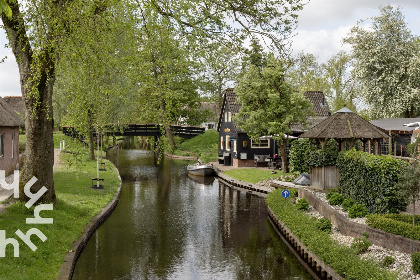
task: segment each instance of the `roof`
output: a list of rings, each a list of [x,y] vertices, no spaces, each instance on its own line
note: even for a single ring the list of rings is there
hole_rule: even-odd
[[[0,98],[0,126],[3,127],[12,127],[23,126],[25,125],[23,121],[9,104],[2,98]]]
[[[398,131],[404,131],[411,132],[417,128],[418,127],[408,127],[403,125],[406,124],[418,122],[420,122],[420,118],[390,118],[386,119],[382,119],[376,120],[371,121],[371,123],[385,130]]]
[[[3,98],[9,105],[11,107],[21,116],[24,117],[25,115],[25,105],[22,96],[7,96]]]
[[[323,93],[324,92],[318,91],[308,91],[304,93],[305,97],[313,104],[313,112],[314,110],[316,116],[321,117],[327,117],[331,115],[331,111]]]
[[[388,136],[384,130],[368,122],[348,109],[343,109],[338,111],[328,118],[316,125],[300,136],[302,138],[321,138],[344,139],[370,139],[387,138]]]
[[[307,124],[310,128],[314,126],[331,115],[331,112],[328,104],[322,91],[308,91],[303,94],[313,105],[313,109],[316,115],[307,119]],[[233,116],[238,113],[241,107],[241,104],[237,102],[237,96],[234,92],[234,88],[229,88],[225,90],[222,107],[220,114],[218,126],[218,130],[219,130],[225,107],[225,103],[227,103]],[[306,130],[301,124],[296,124],[291,127],[292,131],[298,131],[298,132]],[[235,125],[236,130],[239,132],[242,131]]]

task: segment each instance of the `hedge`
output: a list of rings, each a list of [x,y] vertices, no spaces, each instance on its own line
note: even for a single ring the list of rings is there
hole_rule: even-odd
[[[413,227],[412,224],[408,223],[404,221],[399,221],[383,215],[372,214],[367,216],[366,224],[374,228],[380,229],[385,231],[391,233],[402,236],[417,240],[420,240],[420,226]]]
[[[289,153],[290,157],[289,161],[290,167],[290,172],[310,173],[309,172],[309,167],[306,162],[306,154],[308,153],[309,147],[309,139],[298,139],[300,140],[293,141],[290,146]]]
[[[397,193],[396,184],[400,175],[401,168],[407,163],[403,161],[386,156],[373,155],[359,151],[351,150],[338,153],[337,166],[340,171],[340,178],[339,185],[340,191],[345,197],[349,197],[356,201],[365,205],[369,213],[394,213],[405,209],[408,204],[408,200]]]
[[[396,279],[396,275],[383,269],[369,260],[363,260],[359,258],[351,248],[341,245],[334,241],[328,233],[320,230],[317,226],[318,224],[317,219],[297,210],[296,205],[292,203],[292,198],[284,199],[281,194],[281,190],[276,190],[268,195],[266,199],[267,204],[278,218],[304,243],[307,248],[335,270],[334,271],[346,279]]]

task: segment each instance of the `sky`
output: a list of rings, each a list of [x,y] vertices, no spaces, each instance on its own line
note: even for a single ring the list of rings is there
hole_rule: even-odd
[[[401,6],[407,24],[413,35],[420,36],[420,1],[418,0],[353,0],[310,0],[299,14],[299,23],[294,33],[292,49],[295,54],[302,52],[314,54],[320,61],[324,62],[341,50],[350,51],[350,46],[342,44],[342,38],[346,37],[351,27],[356,26],[358,21],[368,19],[379,14],[378,8],[383,5]],[[0,96],[21,95],[20,90],[19,74],[16,63],[11,49],[5,48],[6,40],[3,30],[0,30],[0,60],[6,56],[8,58],[2,63],[0,63]]]

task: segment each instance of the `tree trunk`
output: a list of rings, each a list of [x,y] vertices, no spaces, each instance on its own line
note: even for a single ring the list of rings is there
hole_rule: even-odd
[[[415,205],[415,199],[413,199],[413,216],[412,217],[413,221],[412,219],[413,225],[413,229],[415,226],[415,208],[416,210]]]
[[[53,87],[55,79],[54,73],[55,71],[54,64],[51,54],[54,51],[48,46],[37,50],[37,56],[35,57],[31,48],[29,40],[26,34],[26,28],[24,23],[23,16],[20,12],[18,2],[9,0],[7,2],[11,9],[13,14],[12,18],[8,18],[4,13],[1,16],[11,46],[18,65],[20,76],[21,90],[25,105],[25,126],[27,139],[26,142],[26,154],[20,178],[20,199],[25,201],[30,199],[24,195],[23,188],[26,183],[34,176],[39,180],[31,187],[31,192],[35,193],[44,186],[47,188],[47,192],[36,202],[55,202],[55,193],[53,181],[54,148],[53,137],[53,118],[52,101]]]
[[[89,154],[90,160],[95,160],[94,150],[94,146],[93,131],[91,128],[89,131]]]
[[[282,169],[283,173],[288,173],[288,159],[287,155],[286,144],[287,144],[285,140],[281,140],[279,143],[281,155],[282,161]]]

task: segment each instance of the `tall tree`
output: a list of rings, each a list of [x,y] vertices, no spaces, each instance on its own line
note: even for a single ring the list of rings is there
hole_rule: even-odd
[[[409,117],[413,117],[420,112],[420,94],[419,90],[420,80],[420,70],[419,47],[407,26],[400,8],[393,8],[390,6],[379,7],[380,15],[372,18],[372,25],[369,29],[365,29],[358,25],[352,28],[349,35],[344,41],[352,46],[354,61],[354,68],[353,73],[360,83],[363,97],[366,102],[370,107],[374,117],[396,117],[400,116]]]
[[[415,208],[416,203],[420,198],[420,164],[418,159],[414,158],[411,162],[405,165],[401,173],[401,177],[397,185],[398,190],[403,196],[408,198],[409,202],[413,204],[412,223],[414,228],[415,224],[415,212],[416,206]],[[415,156],[415,154],[411,156]]]
[[[350,69],[351,63],[351,57],[343,51],[340,52],[332,56],[323,66],[327,83],[330,88],[325,93],[329,101],[329,104],[333,112],[338,110],[345,106],[351,110],[356,111],[356,102],[359,92],[358,84],[353,77]]]
[[[250,64],[245,72],[240,79],[235,91],[238,96],[238,100],[242,105],[240,111],[235,116],[235,120],[240,128],[247,132],[250,137],[253,141],[259,141],[259,138],[264,135],[271,135],[275,141],[278,141],[281,152],[283,172],[288,172],[288,166],[286,149],[287,139],[284,134],[291,133],[291,125],[298,123],[305,123],[307,117],[313,114],[310,102],[300,93],[295,92],[290,84],[285,81],[285,63],[269,54],[263,69],[260,69],[257,65]]]

